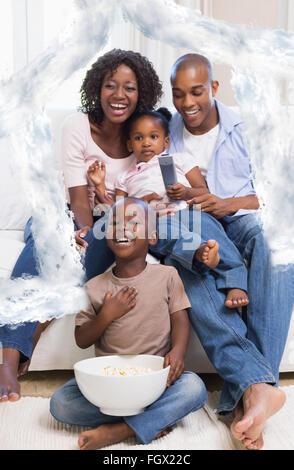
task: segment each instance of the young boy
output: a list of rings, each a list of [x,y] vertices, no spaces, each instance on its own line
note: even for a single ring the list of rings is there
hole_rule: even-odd
[[[207,395],[205,386],[198,376],[190,372],[184,372],[184,361],[189,335],[189,322],[186,310],[190,305],[175,267],[149,264],[145,261],[149,246],[155,244],[157,240],[156,226],[151,227],[150,207],[143,201],[133,198],[126,198],[112,206],[107,232],[107,244],[115,254],[116,262],[114,269],[96,277],[87,282],[85,286],[89,297],[89,308],[79,313],[76,318],[75,338],[79,347],[86,348],[94,344],[96,355],[129,354],[151,354],[164,356],[164,367],[171,365],[165,392],[141,414],[122,418],[104,415],[82,395],[74,378],[58,390],[52,397],[49,410],[57,420],[70,424],[89,426],[95,428],[81,433],[78,443],[81,450],[95,449],[119,442],[131,436],[136,436],[139,442],[145,444],[168,432],[168,428],[188,414],[204,406]]]
[[[190,155],[178,153],[173,156],[177,174],[178,183],[166,192],[159,164],[160,155],[170,146],[169,133],[169,120],[171,115],[167,109],[161,108],[157,111],[146,111],[132,116],[129,121],[127,131],[129,138],[127,144],[130,152],[134,152],[136,159],[128,171],[118,178],[116,184],[116,195],[121,197],[132,196],[137,197],[152,203],[161,200],[167,205],[167,211],[170,206],[170,201],[173,201],[173,208],[169,211],[177,213],[177,217],[168,217],[167,221],[160,218],[158,224],[159,237],[161,240],[163,232],[168,237],[172,238],[171,232],[189,235],[200,229],[195,224],[194,212],[185,210],[189,199],[209,193],[206,183],[195,161]],[[218,278],[218,287],[226,291],[227,295],[225,305],[230,308],[245,306],[250,302],[246,293],[247,283],[247,272],[243,261],[238,251],[228,239],[223,231],[218,229],[218,243],[214,240],[208,240],[211,225],[216,226],[215,220],[209,215],[203,213],[201,219],[201,238],[203,242],[196,251],[194,257],[197,268],[203,270],[203,263],[209,268],[214,268]],[[114,203],[105,192],[104,180],[106,172],[105,165],[95,161],[88,169],[88,175],[95,186],[95,193],[102,203]],[[219,244],[220,251],[227,254],[221,256],[221,261],[219,265]],[[188,217],[181,216],[185,212]],[[157,250],[153,248],[155,255]]]

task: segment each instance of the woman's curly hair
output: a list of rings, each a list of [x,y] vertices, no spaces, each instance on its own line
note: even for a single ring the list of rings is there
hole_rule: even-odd
[[[162,95],[162,85],[152,64],[147,58],[136,52],[118,49],[114,49],[109,52],[98,58],[98,59],[87,72],[81,88],[81,105],[80,110],[88,114],[97,125],[102,122],[104,115],[100,100],[102,83],[106,74],[110,73],[114,73],[121,64],[125,64],[135,73],[138,84],[138,102],[135,112],[141,112],[154,107]]]

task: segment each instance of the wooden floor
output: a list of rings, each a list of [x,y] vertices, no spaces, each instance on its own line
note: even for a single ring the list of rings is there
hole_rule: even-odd
[[[20,378],[22,396],[34,396],[49,397],[61,386],[70,379],[74,377],[73,371],[47,371],[37,372],[31,372]],[[200,376],[204,382],[208,391],[216,391],[221,389],[223,381],[217,374],[200,374]],[[294,385],[294,371],[289,373],[284,373],[280,374],[280,386]]]

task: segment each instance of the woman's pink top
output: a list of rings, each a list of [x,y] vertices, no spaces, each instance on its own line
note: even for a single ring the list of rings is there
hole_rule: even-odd
[[[62,152],[64,176],[66,188],[87,185],[89,193],[89,202],[92,209],[94,206],[94,187],[87,175],[87,168],[96,160],[105,162],[106,167],[106,178],[105,183],[108,194],[113,197],[115,196],[115,182],[119,176],[130,168],[135,159],[133,154],[127,157],[117,159],[109,157],[94,141],[91,135],[90,126],[88,115],[81,112],[68,116],[63,126],[62,143]]]

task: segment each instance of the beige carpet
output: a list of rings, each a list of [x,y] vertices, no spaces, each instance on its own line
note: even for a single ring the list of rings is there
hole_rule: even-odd
[[[18,402],[0,404],[0,450],[78,450],[77,443],[78,436],[82,428],[68,426],[56,422],[49,413],[49,398],[25,397]],[[232,438],[228,427],[229,419],[224,422],[219,420],[215,412],[218,400],[219,392],[209,393],[209,397],[205,408],[189,415],[174,427],[169,435],[157,440],[146,446],[139,445],[132,439],[106,448],[110,450],[178,450],[242,450],[240,443]],[[287,400],[283,409],[269,420],[264,431],[265,450],[294,450],[294,386],[282,387],[287,395]]]

